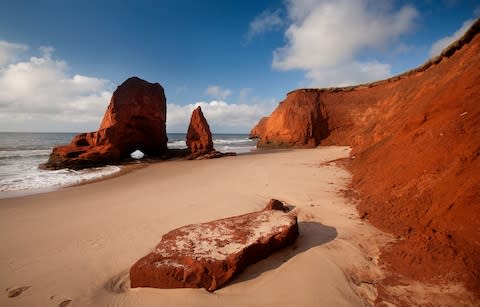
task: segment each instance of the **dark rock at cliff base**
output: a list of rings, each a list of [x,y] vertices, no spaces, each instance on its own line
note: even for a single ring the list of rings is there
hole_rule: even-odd
[[[191,153],[186,156],[187,161],[188,160],[197,160],[214,159],[229,156],[234,156],[238,155],[234,152],[225,152],[225,153],[214,150],[213,150],[209,152],[201,152]]]
[[[163,87],[158,83],[150,83],[134,76],[121,84],[114,92],[98,131],[80,134],[74,137],[70,144],[54,148],[47,163],[40,167],[47,169],[54,169],[67,168],[78,169],[95,166],[118,163],[123,159],[128,159],[131,153],[137,150],[142,151],[146,156],[153,157],[159,156],[165,153],[167,149],[166,120],[166,100]]]
[[[283,212],[289,210],[277,204],[273,210],[269,209],[201,224],[188,225],[171,231],[164,235],[154,251],[137,261],[130,269],[130,275],[131,287],[178,288],[204,288],[209,291],[213,291],[219,288],[234,277],[248,265],[256,262],[266,257],[275,251],[294,242],[299,235],[296,215]]]

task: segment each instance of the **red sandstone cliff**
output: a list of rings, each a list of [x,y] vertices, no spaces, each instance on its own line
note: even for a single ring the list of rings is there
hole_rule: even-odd
[[[369,84],[343,88],[319,89],[303,89],[291,92],[287,97],[269,117],[262,120],[252,131],[251,135],[259,138],[259,146],[291,146],[310,147],[322,144],[353,145],[350,167],[353,174],[353,187],[358,191],[361,200],[358,208],[361,215],[381,229],[397,236],[400,240],[383,251],[382,258],[393,271],[407,277],[432,280],[438,278],[464,282],[473,292],[480,293],[480,63],[480,20],[476,21],[470,30],[458,41],[445,50],[442,55],[431,60],[421,67],[390,79]]]

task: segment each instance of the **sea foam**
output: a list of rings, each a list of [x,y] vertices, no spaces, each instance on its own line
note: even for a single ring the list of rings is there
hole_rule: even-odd
[[[41,170],[36,166],[31,166],[29,171],[25,171],[20,174],[3,176],[0,180],[0,198],[3,198],[2,192],[6,192],[28,190],[51,188],[55,188],[73,185],[111,175],[121,170],[120,166],[107,166],[98,168],[94,168],[77,171],[68,169],[64,169],[51,171],[47,170]]]

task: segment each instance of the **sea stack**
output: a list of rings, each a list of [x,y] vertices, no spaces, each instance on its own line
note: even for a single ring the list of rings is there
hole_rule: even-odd
[[[198,156],[210,153],[214,150],[211,131],[207,121],[203,114],[200,106],[199,105],[192,113],[190,122],[186,138],[186,143],[190,152],[192,156]]]
[[[131,77],[122,83],[113,94],[98,131],[80,134],[74,137],[70,144],[54,148],[47,163],[40,166],[47,169],[59,169],[63,168],[80,169],[95,166],[119,163],[122,159],[129,158],[131,153],[138,150],[151,157],[159,156],[167,151],[166,116],[166,100],[163,87],[158,83],[150,83],[137,77]]]

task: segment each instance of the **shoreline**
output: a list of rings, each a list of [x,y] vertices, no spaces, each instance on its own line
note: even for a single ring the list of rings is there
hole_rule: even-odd
[[[60,144],[66,144],[78,133],[64,132],[0,132],[2,136],[1,164],[2,173],[0,177],[0,199],[12,198],[49,192],[71,186],[86,184],[123,174],[123,169],[129,169],[138,162],[133,159],[125,159],[114,165],[87,168],[78,170],[61,169],[55,170],[45,170],[40,167],[48,161],[54,147]],[[254,150],[255,141],[248,139],[248,134],[231,133],[233,134],[213,134],[214,140],[218,142],[219,150],[224,152],[231,151],[235,152],[240,151],[239,155],[247,151]],[[172,152],[186,150],[187,146],[185,142],[186,133],[167,133],[170,140],[168,147]],[[163,161],[158,158],[145,158],[140,160],[142,165]],[[176,154],[170,159],[176,159]],[[57,170],[61,175],[56,174]],[[31,136],[37,134],[38,136]]]
[[[151,159],[147,159],[135,161],[129,161],[114,165],[120,168],[120,170],[111,174],[101,176],[96,178],[83,180],[77,183],[62,185],[40,188],[5,191],[0,192],[0,199],[8,199],[32,195],[48,193],[72,187],[86,185],[125,175],[136,170],[149,167],[150,165],[173,161],[183,161],[183,159],[175,158],[165,160]],[[273,153],[277,151],[289,150],[287,149],[256,149],[255,151],[236,153],[236,156],[263,154]]]
[[[41,188],[5,191],[0,192],[0,200],[5,199],[9,199],[28,196],[49,193],[72,187],[86,185],[97,182],[114,178],[118,176],[122,176],[136,169],[140,169],[148,166],[134,166],[130,167],[129,165],[114,165],[119,167],[120,170],[111,174],[101,176],[96,178],[90,179],[85,179],[77,183],[70,184],[64,185],[59,185]]]

